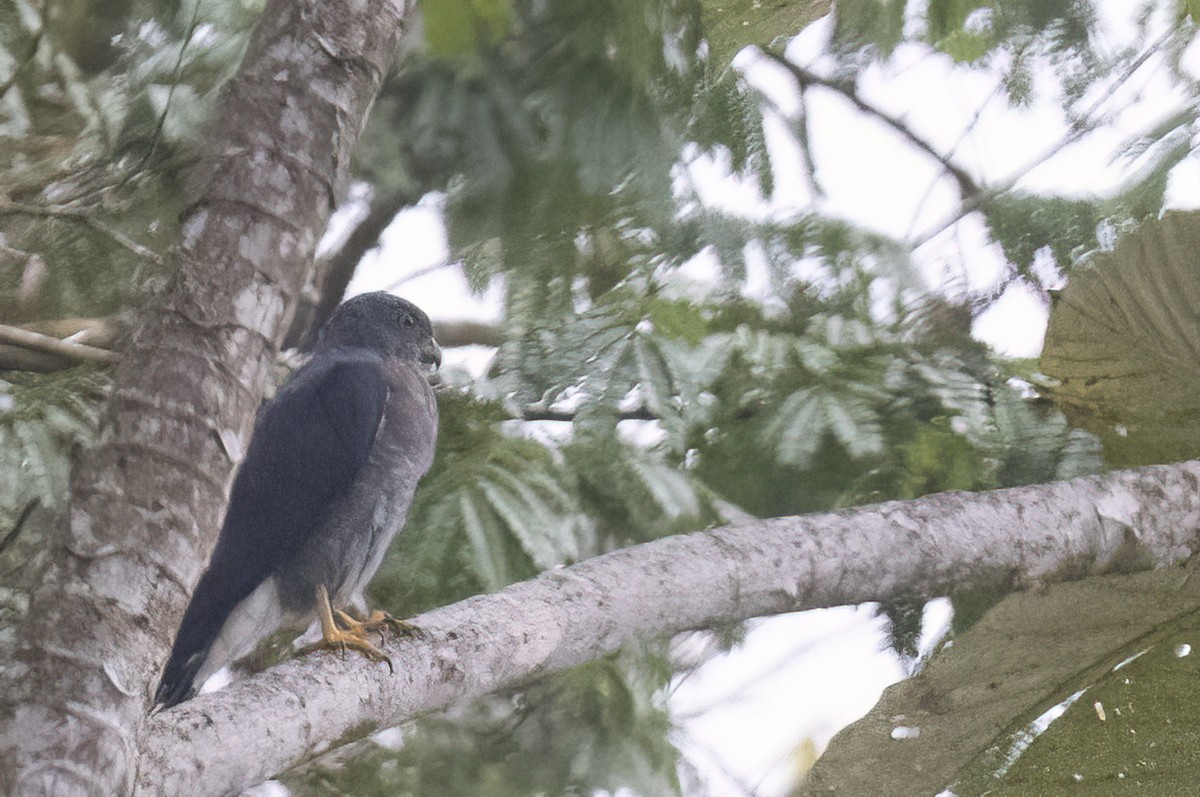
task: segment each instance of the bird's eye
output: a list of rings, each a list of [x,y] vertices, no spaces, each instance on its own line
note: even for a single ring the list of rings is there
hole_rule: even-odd
[[[412,316],[404,315],[402,319],[403,326],[410,328],[414,326],[415,322]]]

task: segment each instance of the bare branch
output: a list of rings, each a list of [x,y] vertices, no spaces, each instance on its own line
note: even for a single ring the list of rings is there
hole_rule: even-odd
[[[526,421],[559,421],[568,422],[574,420],[577,413],[573,411],[557,410],[534,406],[529,406],[521,409],[518,419]],[[633,409],[617,412],[617,420],[658,420],[659,417],[644,406],[640,406]]]
[[[468,321],[436,321],[434,325],[434,334],[440,345],[444,348],[451,348],[467,346],[481,346],[496,347],[500,346],[504,339],[503,331],[500,325]]]
[[[983,493],[948,493],[830,513],[755,521],[657,541],[618,551],[414,618],[427,635],[386,645],[398,674],[356,657],[324,656],[293,661],[150,718],[144,730],[138,792],[148,794],[234,794],[331,747],[450,705],[595,659],[629,642],[770,614],[918,595],[938,595],[986,583],[1031,585],[1079,579],[1089,575],[1171,565],[1194,554],[1200,546],[1200,461]]]
[[[406,283],[417,280],[446,269],[457,264],[453,262],[447,261],[432,264],[413,271],[400,277],[388,285],[384,290],[391,291],[397,290]]]
[[[109,237],[115,242],[140,257],[160,265],[164,263],[163,257],[134,240],[124,233],[112,227],[97,217],[94,210],[88,208],[58,205],[35,205],[13,202],[0,198],[0,215],[25,215],[52,218],[62,218],[74,220],[88,225]]]
[[[0,370],[23,371],[38,373],[48,373],[60,371],[71,367],[76,364],[73,360],[45,352],[28,349],[23,347],[0,344]]]
[[[108,316],[94,317],[75,317],[24,322],[20,323],[21,328],[53,337],[104,349],[114,350],[129,332],[130,322],[122,313]]]
[[[0,345],[0,369],[44,371],[54,371],[69,367],[76,362],[115,362],[119,360],[119,351],[130,326],[127,319],[116,315],[107,317],[54,319],[25,323],[18,327],[8,327],[26,335],[16,334],[7,338],[0,330],[0,341],[11,345]],[[503,341],[503,331],[500,325],[469,321],[451,321],[435,322],[435,336],[444,349],[468,346],[498,347]],[[65,343],[82,344],[85,351],[83,359],[67,351],[61,351],[41,345],[48,335],[52,340],[70,338]],[[104,353],[99,360],[87,360],[86,349],[111,350]]]
[[[13,344],[37,351],[50,353],[77,362],[103,364],[112,364],[120,361],[120,356],[114,352],[84,344],[60,339],[17,327],[0,324],[0,342]]]
[[[833,80],[817,74],[789,60],[781,54],[761,48],[761,53],[791,73],[798,83],[802,91],[809,85],[823,86],[844,96],[861,111],[879,120],[938,162],[957,182],[964,201],[981,193],[981,189],[969,174],[913,131],[904,121],[892,116],[868,103],[859,96],[853,82]]]
[[[1101,107],[1159,50],[1175,35],[1184,35],[1175,27],[1169,27],[1165,33],[1149,45],[1132,61],[1115,81],[1083,112],[1074,120],[1067,134],[1013,173],[1002,183],[991,187],[989,191],[964,199],[960,207],[943,220],[909,242],[910,249],[915,250],[937,237],[964,218],[985,205],[987,201],[1012,189],[1024,176],[1097,128],[1102,121],[1097,115]]]
[[[363,257],[379,244],[380,237],[400,210],[414,203],[419,198],[401,190],[371,198],[366,216],[356,225],[340,248],[316,264],[317,303],[309,308],[299,308],[284,343],[285,347],[298,347],[305,351],[310,350],[315,342],[315,335],[344,297],[346,289]]]

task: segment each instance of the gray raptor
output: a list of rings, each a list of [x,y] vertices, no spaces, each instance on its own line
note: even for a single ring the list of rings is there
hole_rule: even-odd
[[[427,373],[441,364],[429,317],[408,301],[381,292],[357,296],[339,307],[322,330],[311,359],[294,373],[259,414],[246,457],[235,479],[227,512],[212,559],[188,606],[156,694],[155,703],[169,707],[192,697],[210,674],[245,655],[278,627],[305,627],[317,612],[326,645],[355,648],[378,660],[387,660],[368,640],[366,630],[391,621],[378,612],[364,625],[339,609],[362,604],[362,591],[379,567],[389,545],[404,524],[418,482],[432,464],[437,433],[438,411]]]

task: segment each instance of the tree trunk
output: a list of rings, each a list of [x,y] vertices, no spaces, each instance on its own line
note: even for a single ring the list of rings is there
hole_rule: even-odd
[[[368,109],[386,72],[413,5],[403,0],[272,0],[251,39],[244,61],[220,100],[206,158],[197,170],[195,200],[182,219],[183,238],[173,257],[177,281],[164,304],[146,313],[119,368],[96,445],[79,457],[73,470],[71,507],[49,543],[50,555],[14,644],[0,652],[0,793],[11,795],[117,795],[131,792],[138,766],[139,729],[180,616],[215,539],[233,465],[241,458],[277,345],[335,200],[348,178],[350,161]]]

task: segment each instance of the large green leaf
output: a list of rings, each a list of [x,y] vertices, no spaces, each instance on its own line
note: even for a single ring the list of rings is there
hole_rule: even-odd
[[[1192,794],[1200,720],[1191,708],[1200,661],[1200,582],[1184,570],[1163,570],[1128,576],[1108,576],[1011,595],[931,661],[922,673],[889,689],[866,717],[837,734],[798,794],[804,795],[934,795],[946,789],[957,795],[1128,794]]]
[[[1098,434],[1103,442],[1106,462],[1116,467],[1186,459],[1200,455],[1200,268],[1195,252],[1200,251],[1200,212],[1172,212],[1124,237],[1113,252],[1098,253],[1087,267],[1076,271],[1052,309],[1041,363],[1043,371],[1057,382],[1047,394],[1066,411],[1072,422]]]

